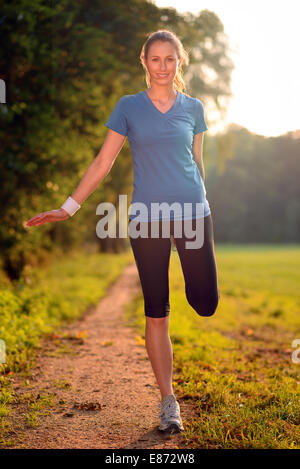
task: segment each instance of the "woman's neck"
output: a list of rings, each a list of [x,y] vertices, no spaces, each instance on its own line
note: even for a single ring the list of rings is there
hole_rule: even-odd
[[[162,103],[166,103],[170,100],[174,99],[177,95],[177,91],[176,90],[173,86],[167,87],[154,87],[152,86],[146,90],[149,96],[152,100],[156,100]]]

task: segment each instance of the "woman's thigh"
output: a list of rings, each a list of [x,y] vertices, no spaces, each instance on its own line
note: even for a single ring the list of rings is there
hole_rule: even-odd
[[[170,238],[164,238],[160,236],[156,238],[150,236],[151,232],[148,231],[149,236],[145,238],[140,237],[134,238],[129,236],[130,243],[132,248],[140,279],[144,298],[144,307],[146,316],[155,317],[164,317],[168,315],[170,311],[169,294],[169,264],[171,248]],[[147,224],[147,229],[150,230],[150,224]]]
[[[182,236],[176,237],[176,232],[174,235],[176,246],[184,275],[186,296],[189,303],[200,316],[209,316],[213,315],[217,307],[219,300],[219,295],[216,260],[214,246],[213,223],[211,214],[197,221],[192,219],[192,228],[195,233],[192,239],[190,232],[187,237],[184,233],[184,229],[182,229]],[[194,242],[194,247],[191,243],[189,248],[187,242]],[[200,239],[203,243],[199,242]],[[198,241],[196,242],[198,236]]]
[[[189,303],[200,316],[213,316],[218,304],[219,296],[216,260],[215,256],[212,218],[211,214],[201,219],[192,220],[185,226],[184,221],[178,222],[170,222],[170,229],[169,233],[173,235],[176,241],[176,246],[184,275],[186,296]],[[167,229],[163,236],[162,223],[154,223],[143,223],[148,237],[144,238],[140,237],[135,238],[129,237],[136,263],[143,292],[146,316],[155,317],[163,317],[168,315],[170,310],[169,295],[169,267],[171,244]],[[156,237],[152,237],[151,227],[158,229]],[[194,237],[191,237],[191,230],[195,232]],[[137,223],[136,227],[140,228],[141,224]],[[179,226],[179,236],[176,231]]]

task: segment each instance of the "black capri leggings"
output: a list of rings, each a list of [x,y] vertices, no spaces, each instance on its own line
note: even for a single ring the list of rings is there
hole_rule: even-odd
[[[200,227],[205,239],[200,247],[188,249],[185,243],[195,240],[196,234],[193,238],[185,236],[183,221],[173,221],[167,222],[170,227],[170,233],[174,237],[183,272],[185,283],[185,292],[188,302],[200,316],[213,316],[219,301],[219,294],[213,232],[213,226],[211,214],[202,219]],[[169,290],[169,264],[171,248],[171,237],[162,237],[162,220],[154,222],[133,222],[138,231],[143,224],[147,228],[148,237],[132,237],[129,229],[129,237],[139,275],[144,298],[144,305],[145,315],[154,318],[166,317],[170,313]],[[157,238],[151,237],[151,223],[159,227],[159,234]],[[181,223],[182,233],[178,238],[174,232],[174,223]],[[196,230],[196,219],[190,221],[193,230]]]

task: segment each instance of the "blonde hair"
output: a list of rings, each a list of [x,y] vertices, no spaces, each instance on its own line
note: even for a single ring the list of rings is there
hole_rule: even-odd
[[[140,60],[143,67],[145,71],[145,77],[148,88],[150,87],[150,76],[146,66],[143,61],[143,58],[147,60],[150,46],[156,41],[160,41],[165,42],[169,41],[174,47],[176,51],[178,58],[183,60],[177,69],[177,72],[174,78],[174,85],[175,89],[183,93],[186,88],[183,76],[182,65],[189,65],[189,54],[185,49],[181,41],[175,33],[166,29],[162,29],[155,32],[149,33],[147,39],[142,47],[140,55]]]

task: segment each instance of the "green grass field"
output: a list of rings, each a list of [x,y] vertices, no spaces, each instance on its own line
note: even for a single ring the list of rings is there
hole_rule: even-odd
[[[220,301],[214,316],[206,318],[198,316],[185,298],[184,280],[177,251],[171,252],[170,271],[170,332],[174,354],[174,390],[177,396],[190,402],[194,407],[194,417],[185,424],[185,431],[182,437],[182,445],[191,448],[300,448],[299,370],[300,364],[292,360],[293,351],[300,362],[300,342],[297,349],[292,346],[293,339],[300,339],[300,246],[260,246],[216,245],[216,253],[220,293]],[[138,330],[142,338],[144,334],[144,319],[143,300],[141,296],[127,311],[128,322]]]
[[[300,338],[300,300],[299,291],[300,269],[300,246],[220,246],[216,245],[216,250],[220,295],[220,301],[214,317],[199,317],[186,300],[183,275],[177,252],[171,251],[170,272],[170,296],[171,310],[170,331],[174,353],[174,389],[177,396],[188,401],[193,411],[193,416],[185,425],[185,431],[182,435],[182,447],[195,448],[300,448],[299,374],[300,364],[292,361],[292,354],[297,350],[291,346],[293,341]],[[0,274],[0,305],[1,313],[0,338],[6,341],[8,353],[6,364],[1,365],[0,388],[0,423],[1,443],[9,446],[7,420],[14,397],[11,391],[9,377],[15,373],[26,373],[34,362],[34,354],[42,336],[55,331],[66,321],[77,319],[89,305],[96,304],[105,293],[107,286],[116,279],[127,264],[135,260],[130,250],[122,255],[74,253],[66,258],[59,258],[45,269],[27,271],[22,282],[12,286]],[[128,307],[125,318],[138,332],[142,345],[145,321],[142,295]]]

